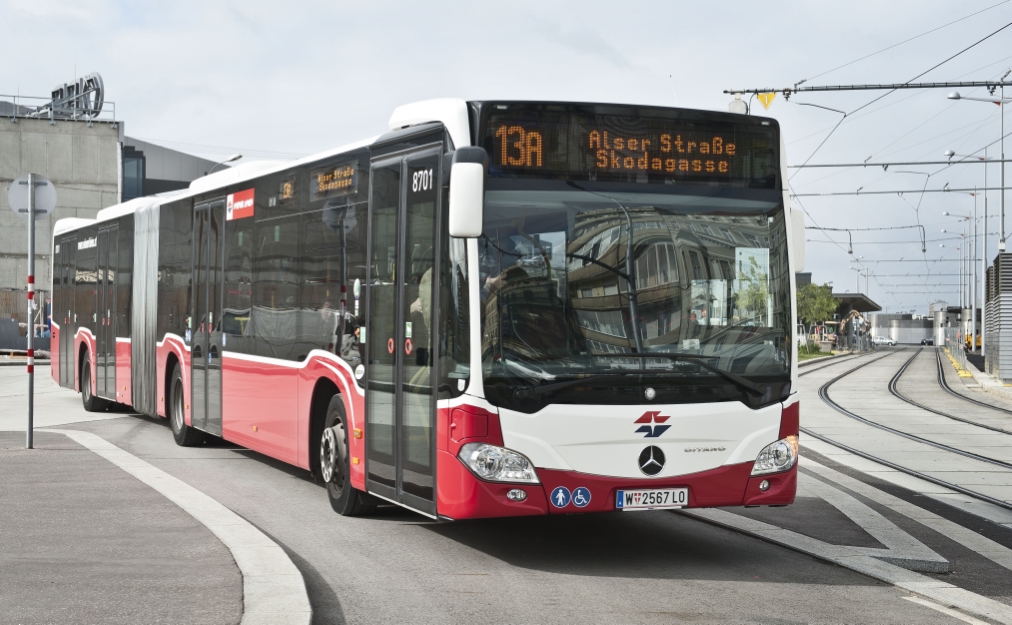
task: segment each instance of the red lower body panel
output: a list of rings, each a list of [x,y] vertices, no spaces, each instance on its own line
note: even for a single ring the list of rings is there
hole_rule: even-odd
[[[223,360],[222,383],[222,413],[223,435],[225,439],[291,464],[298,464],[297,416],[300,412],[298,397],[298,372],[294,368],[241,359],[227,357]]]
[[[759,505],[787,505],[794,502],[797,488],[797,478],[798,468],[796,464],[790,471],[764,476],[758,476],[749,478],[748,484],[743,504],[748,506]],[[769,488],[764,492],[759,488],[764,479],[769,482]]]
[[[131,377],[131,343],[128,341],[116,341],[116,401],[122,404],[128,405],[132,405]]]

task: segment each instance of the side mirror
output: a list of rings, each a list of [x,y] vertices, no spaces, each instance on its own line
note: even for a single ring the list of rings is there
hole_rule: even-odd
[[[488,156],[485,150],[479,147],[462,147],[453,152],[449,187],[449,219],[448,228],[450,236],[464,238],[471,238],[480,236],[482,232],[483,220],[484,182],[488,165]]]

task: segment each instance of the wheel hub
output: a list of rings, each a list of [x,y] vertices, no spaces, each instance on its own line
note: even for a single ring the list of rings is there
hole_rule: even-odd
[[[178,382],[174,385],[173,391],[172,406],[173,408],[172,412],[173,426],[176,431],[181,431],[184,425],[184,414],[182,402],[181,386]]]
[[[334,428],[325,428],[321,439],[320,460],[322,477],[325,483],[329,483],[334,479],[336,466],[339,460],[337,446],[337,442]]]

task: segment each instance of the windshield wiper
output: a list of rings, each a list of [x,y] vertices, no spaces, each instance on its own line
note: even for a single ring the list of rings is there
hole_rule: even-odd
[[[723,377],[743,389],[757,396],[763,396],[768,390],[750,381],[743,377],[705,362],[708,359],[716,359],[716,356],[706,356],[694,354],[671,352],[646,352],[639,354],[624,353],[614,354],[608,354],[608,357],[647,358],[653,357],[666,358],[673,361],[685,361],[692,362]]]
[[[665,352],[645,352],[638,354],[608,354],[608,357],[647,358],[655,357],[664,358],[674,361],[685,361],[692,362],[723,377],[737,386],[756,396],[761,396],[767,393],[767,389],[748,380],[736,374],[709,364],[704,360],[716,358],[715,356],[702,356],[694,354],[688,354]],[[619,376],[650,374],[656,375],[666,373],[662,370],[646,368],[590,375],[575,379],[551,383],[533,387],[522,387],[514,390],[514,397],[518,399],[525,399],[535,397],[544,393],[592,381]]]
[[[757,396],[766,395],[767,389],[737,374],[712,365],[702,360],[706,358],[713,358],[713,356],[698,356],[694,354],[682,354],[659,352],[648,352],[641,354],[608,354],[609,358],[617,356],[628,358],[652,358],[656,357],[693,362],[703,368],[717,374],[741,388]],[[537,386],[523,386],[514,390],[512,395],[518,399],[533,397],[545,392],[598,380],[603,378],[626,375],[659,375],[673,372],[657,369],[629,369],[620,372],[598,373],[560,382],[554,382]]]

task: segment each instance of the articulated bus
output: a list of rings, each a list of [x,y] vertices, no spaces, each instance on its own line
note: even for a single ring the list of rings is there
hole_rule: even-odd
[[[442,99],[397,107],[384,135],[295,162],[243,164],[200,178],[183,191],[136,199],[101,210],[95,220],[63,219],[55,226],[52,377],[80,393],[86,411],[106,410],[113,403],[168,420],[177,444],[197,446],[217,437],[310,471],[323,482],[336,512],[355,516],[391,502],[440,520],[662,508],[791,504],[795,498],[799,420],[794,272],[803,268],[804,219],[788,205],[779,125],[774,120],[735,114],[632,105]]]

